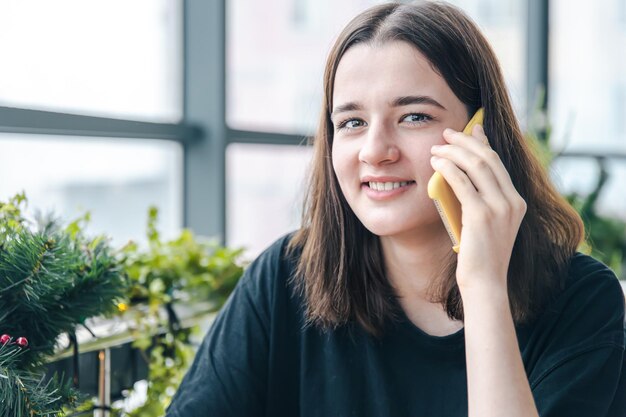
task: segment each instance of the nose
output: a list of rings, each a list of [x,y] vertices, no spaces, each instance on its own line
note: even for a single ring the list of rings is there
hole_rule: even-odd
[[[396,145],[394,137],[393,129],[386,128],[384,124],[379,122],[371,122],[364,141],[359,153],[359,160],[367,164],[372,165],[388,164],[397,161],[400,155],[399,149]]]

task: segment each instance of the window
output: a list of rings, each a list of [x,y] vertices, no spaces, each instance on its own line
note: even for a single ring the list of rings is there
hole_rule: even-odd
[[[227,171],[226,175],[227,193],[227,226],[228,246],[246,247],[246,257],[252,259],[279,237],[298,228],[300,223],[305,185],[305,178],[313,148],[302,146],[268,145],[252,144],[230,144],[227,149],[226,157]]]
[[[0,54],[3,58],[0,68],[0,126],[2,131],[15,133],[0,133],[0,199],[4,200],[23,190],[28,197],[30,209],[51,211],[65,220],[74,219],[87,211],[91,212],[90,234],[104,233],[112,237],[114,245],[121,245],[130,239],[142,241],[145,237],[148,206],[155,205],[160,209],[159,226],[166,236],[171,236],[182,227],[183,151],[179,138],[173,134],[156,136],[172,138],[168,141],[148,139],[161,128],[178,131],[176,123],[182,118],[182,0],[93,1],[65,0],[46,2],[31,0],[18,1],[0,0]],[[87,118],[67,113],[101,117],[95,123]],[[143,140],[123,138],[127,130]],[[163,124],[136,123],[131,120],[158,122]]]
[[[624,84],[618,86],[614,91],[614,95],[615,101],[613,107],[614,113],[612,117],[615,123],[615,133],[616,131],[615,139],[621,142],[626,141],[626,79]]]
[[[29,209],[41,210],[42,214],[52,212],[67,221],[75,219],[87,211],[91,212],[91,221],[86,231],[91,235],[103,233],[111,237],[114,245],[120,247],[130,240],[145,241],[148,207],[152,204],[159,208],[159,228],[165,237],[173,238],[182,225],[182,146],[174,142],[151,140],[133,141],[107,138],[99,139],[79,137],[71,138],[53,136],[0,134],[0,200],[4,201],[18,192],[25,191],[29,201]]]
[[[552,176],[561,191],[565,194],[577,194],[581,196],[586,196],[593,191],[598,181],[600,171],[597,161],[588,157],[568,157],[557,159],[552,166]],[[596,206],[599,213],[610,217],[624,218],[626,211],[626,200],[623,195],[623,181],[626,176],[626,164],[619,160],[606,160],[605,165],[609,178],[598,198]]]
[[[94,0],[90,1],[70,0],[41,1],[29,0],[12,1],[0,0],[0,54],[2,61],[0,68],[0,106],[16,107],[123,118],[168,122],[178,121],[182,115],[182,61],[181,0]]]
[[[622,51],[626,50],[626,38],[618,20],[615,16],[616,8],[598,7],[588,2],[578,1],[555,0],[551,3],[550,42],[550,89],[549,110],[552,127],[551,144],[557,149],[573,152],[587,152],[609,156],[626,152],[626,135],[624,127],[624,120],[626,73],[626,60]],[[626,219],[623,203],[618,197],[623,194],[619,186],[626,181],[623,159],[611,159],[608,163],[610,178],[599,201],[599,210]],[[585,170],[580,159],[557,162],[562,168],[562,176],[566,191],[576,191],[584,195],[590,188],[582,185]],[[593,171],[589,181],[596,182],[597,174]],[[593,165],[593,160],[588,162]]]

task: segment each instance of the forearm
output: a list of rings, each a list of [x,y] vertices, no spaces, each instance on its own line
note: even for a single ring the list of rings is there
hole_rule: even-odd
[[[506,289],[472,289],[461,291],[464,305],[469,417],[485,417],[506,415],[512,417],[539,417],[522,361],[508,300]]]

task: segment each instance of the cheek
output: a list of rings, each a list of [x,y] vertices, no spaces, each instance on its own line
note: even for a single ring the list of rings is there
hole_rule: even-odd
[[[443,137],[443,129],[437,136],[435,140],[434,139],[432,145],[443,145],[447,143]]]
[[[333,144],[332,151],[332,161],[333,169],[338,180],[341,186],[346,181],[351,174],[350,161],[349,155],[343,147]]]
[[[406,159],[408,165],[410,165],[412,172],[419,178],[428,177],[434,173],[434,170],[431,165],[431,159],[432,155],[431,150],[432,145],[439,144],[434,140],[426,145],[418,148],[412,147],[414,148],[408,147],[403,149],[403,154]]]

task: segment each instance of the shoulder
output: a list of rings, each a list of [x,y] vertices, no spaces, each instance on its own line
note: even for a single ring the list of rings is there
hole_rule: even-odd
[[[571,304],[574,300],[576,305],[566,305],[562,307],[577,308],[588,313],[595,313],[607,315],[615,319],[624,320],[625,302],[624,292],[620,283],[613,271],[604,264],[590,256],[577,252],[571,259],[563,293],[560,298],[562,303]]]
[[[577,252],[570,260],[562,291],[550,304],[534,323],[522,329],[518,335],[523,360],[540,415],[615,415],[605,412],[611,403],[620,408],[624,397],[614,395],[626,381],[626,375],[621,370],[626,364],[624,356],[624,346],[626,334],[624,318],[625,303],[623,290],[615,274],[606,266],[594,258]]]
[[[590,280],[603,281],[612,285],[620,284],[614,272],[607,266],[593,257],[578,252],[571,256],[568,273],[568,279],[571,285],[579,281]]]
[[[563,290],[557,298],[550,304],[541,321],[545,324],[552,323],[550,332],[563,343],[573,349],[580,348],[584,345],[615,345],[624,349],[624,333],[625,303],[624,292],[616,276],[611,269],[592,257],[577,252],[571,259]]]

